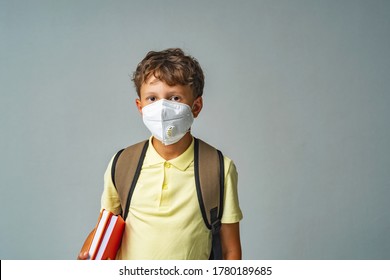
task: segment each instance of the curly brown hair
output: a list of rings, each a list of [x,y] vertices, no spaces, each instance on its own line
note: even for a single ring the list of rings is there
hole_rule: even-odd
[[[170,86],[179,85],[188,85],[192,90],[195,97],[202,96],[204,85],[204,74],[197,60],[191,56],[187,55],[179,48],[170,48],[159,52],[153,51],[148,52],[146,56],[138,65],[133,75],[132,81],[134,82],[137,93],[140,97],[140,90],[143,83],[144,83],[153,75],[158,79],[164,82]]]

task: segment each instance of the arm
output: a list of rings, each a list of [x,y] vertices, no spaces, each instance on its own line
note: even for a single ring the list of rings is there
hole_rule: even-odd
[[[112,181],[111,177],[111,173],[112,163],[115,156],[113,156],[108,165],[104,174],[104,189],[101,200],[102,205],[101,209],[106,209],[111,211],[116,214],[120,213],[121,209],[120,202],[116,189]],[[86,239],[81,249],[77,258],[79,260],[86,260],[90,258],[89,253],[89,248],[92,242],[96,228],[96,226],[90,233]]]
[[[220,232],[222,247],[223,260],[241,260],[242,256],[240,239],[239,228],[239,222],[235,223],[229,224],[222,224]]]

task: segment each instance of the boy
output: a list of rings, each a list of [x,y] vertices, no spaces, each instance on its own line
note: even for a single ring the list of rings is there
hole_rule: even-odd
[[[139,177],[132,197],[120,250],[117,255],[117,259],[208,259],[211,251],[211,234],[204,223],[200,209],[195,186],[194,173],[194,140],[190,130],[194,118],[198,116],[203,106],[202,98],[204,83],[203,72],[196,59],[184,54],[181,49],[168,49],[160,52],[149,52],[138,65],[133,77],[138,97],[136,104],[145,124],[152,134]],[[222,222],[220,233],[223,259],[241,259],[241,249],[239,231],[239,222],[243,217],[238,203],[237,188],[237,174],[235,166],[231,160],[224,156],[225,186]],[[101,207],[119,215],[122,211],[117,191],[111,177],[112,158],[104,177],[104,189],[101,202]],[[78,259],[88,259],[88,252],[80,252]]]

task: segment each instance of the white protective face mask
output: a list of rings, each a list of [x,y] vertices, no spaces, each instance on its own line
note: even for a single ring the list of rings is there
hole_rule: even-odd
[[[161,141],[165,145],[170,145],[179,141],[189,130],[194,120],[191,107],[186,104],[167,100],[165,99],[161,99],[142,108],[143,121],[154,137]]]

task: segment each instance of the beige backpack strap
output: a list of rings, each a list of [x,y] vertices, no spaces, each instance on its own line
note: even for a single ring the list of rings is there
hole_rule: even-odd
[[[195,138],[194,155],[194,170],[197,193],[200,207],[205,224],[212,232],[212,253],[210,258],[215,259],[222,259],[222,251],[220,237],[221,220],[223,211],[224,185],[224,165],[223,156],[221,152],[203,141]]]
[[[150,141],[146,140],[126,148],[118,152],[114,158],[111,171],[112,180],[116,189],[117,189],[122,209],[122,215],[124,220],[126,220],[129,208],[132,195],[140,173],[142,168],[143,161]]]

